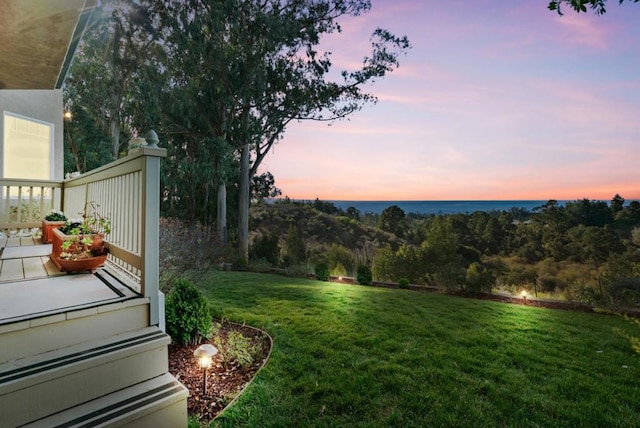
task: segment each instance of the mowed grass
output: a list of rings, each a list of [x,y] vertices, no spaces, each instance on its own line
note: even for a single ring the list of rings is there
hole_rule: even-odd
[[[454,427],[510,426],[517,427],[640,427],[640,355],[633,345],[640,335],[640,326],[622,317],[545,309],[409,291],[339,284],[250,273],[214,272],[202,278],[198,284],[217,314],[231,320],[259,327],[270,333],[274,340],[274,348],[269,362],[237,402],[214,422],[215,426],[296,427]]]

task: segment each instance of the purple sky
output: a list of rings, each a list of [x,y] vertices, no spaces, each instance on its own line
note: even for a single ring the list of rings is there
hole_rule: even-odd
[[[400,68],[369,88],[380,100],[351,116],[351,120],[331,124],[308,122],[291,124],[283,139],[265,160],[260,170],[273,172],[278,187],[290,198],[333,200],[362,200],[609,199],[617,193],[628,199],[640,199],[640,4],[610,2],[606,15],[576,14],[566,8],[564,17],[547,10],[547,0],[446,0],[372,0],[372,10],[363,16],[343,21],[343,33],[324,42],[323,47],[332,52],[333,64],[340,69],[354,67],[368,51],[370,33],[379,26],[399,35],[406,34],[414,47],[401,60]]]

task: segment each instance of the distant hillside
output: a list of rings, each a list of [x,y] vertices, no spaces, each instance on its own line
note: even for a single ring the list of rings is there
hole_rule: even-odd
[[[395,247],[402,242],[394,235],[383,231],[379,229],[365,226],[345,216],[336,216],[325,214],[308,205],[282,204],[260,204],[252,207],[250,214],[250,242],[258,235],[269,233],[277,233],[282,243],[285,238],[290,225],[298,226],[308,247],[325,246],[336,244],[343,246],[351,250],[358,250],[381,247],[388,243]]]

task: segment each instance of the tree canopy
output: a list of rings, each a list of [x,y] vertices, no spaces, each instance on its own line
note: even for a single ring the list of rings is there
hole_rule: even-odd
[[[411,47],[407,37],[397,37],[382,28],[374,29],[371,38],[371,51],[354,70],[334,70],[330,52],[323,52],[320,46],[324,35],[341,32],[342,18],[355,17],[370,11],[370,0],[158,0],[142,0],[133,5],[117,0],[107,0],[101,11],[114,10],[99,31],[88,32],[84,50],[69,80],[70,94],[88,94],[73,100],[75,106],[89,108],[93,101],[100,101],[103,108],[95,118],[112,140],[113,153],[117,154],[118,137],[121,127],[131,134],[136,132],[135,124],[154,127],[168,146],[168,155],[162,174],[163,212],[216,225],[221,230],[226,230],[227,198],[237,203],[239,260],[248,258],[248,209],[252,195],[251,184],[264,157],[281,138],[290,122],[305,120],[333,121],[345,118],[362,108],[363,104],[376,102],[376,97],[365,87],[398,67],[398,58]],[[267,195],[269,190],[260,189],[259,194]]]
[[[562,15],[562,6],[566,5],[578,13],[583,12],[587,12],[588,7],[593,10],[596,15],[601,15],[606,13],[606,6],[607,0],[553,0],[549,2],[548,8],[553,11],[557,11],[558,14]],[[640,0],[629,0],[635,3],[640,2]],[[619,4],[623,4],[624,0],[618,0]]]

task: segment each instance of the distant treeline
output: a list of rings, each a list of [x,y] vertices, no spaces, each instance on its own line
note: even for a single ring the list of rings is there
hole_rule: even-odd
[[[524,290],[533,294],[606,305],[640,306],[640,201],[626,203],[620,195],[615,195],[609,202],[584,199],[560,203],[552,199],[532,211],[520,208],[492,212],[479,211],[468,214],[407,214],[397,206],[389,206],[381,214],[362,213],[352,206],[344,210],[327,201],[294,201],[285,199],[275,202],[273,215],[277,217],[278,207],[297,207],[302,214],[285,230],[273,230],[267,235],[264,213],[254,244],[263,245],[268,236],[272,241],[270,263],[281,267],[326,265],[333,274],[354,275],[359,266],[370,267],[374,280],[398,282],[402,279],[413,283],[469,292],[489,291],[499,288],[517,292]],[[253,251],[254,259],[266,259],[259,251]],[[349,240],[343,235],[358,234],[358,239]],[[323,221],[324,227],[305,230]],[[321,220],[320,213],[336,221]],[[377,229],[379,235],[370,235]]]

